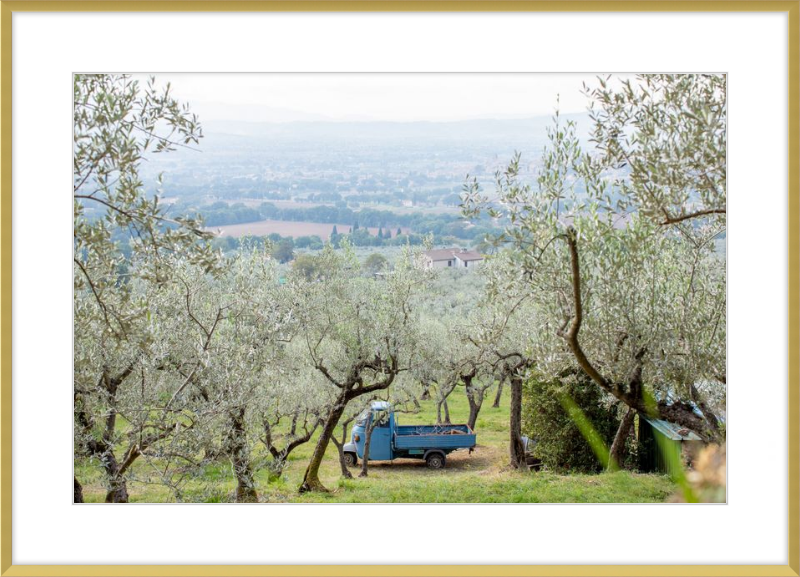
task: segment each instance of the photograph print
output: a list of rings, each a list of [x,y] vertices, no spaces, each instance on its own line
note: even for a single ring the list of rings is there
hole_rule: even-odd
[[[73,135],[74,503],[726,503],[726,219],[727,91],[725,74],[593,73],[579,74],[497,73],[134,73],[74,74]]]

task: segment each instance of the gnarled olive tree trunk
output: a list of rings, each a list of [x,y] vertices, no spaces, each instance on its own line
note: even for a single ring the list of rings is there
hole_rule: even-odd
[[[455,389],[455,384],[453,384],[448,387],[447,385],[440,387],[440,394],[437,400],[437,424],[451,424],[449,409],[447,400],[449,396]]]
[[[493,404],[492,403],[492,408],[499,408],[502,397],[503,390],[504,384],[504,380],[500,380],[497,389]]]
[[[106,503],[129,503],[129,494],[128,494],[126,481],[124,476],[120,474],[109,477],[108,481],[109,485],[105,500]]]
[[[570,254],[574,315],[568,324],[557,333],[565,339],[578,364],[591,379],[605,391],[636,411],[675,423],[694,431],[704,440],[713,441],[720,440],[722,436],[718,427],[716,418],[701,417],[695,414],[693,405],[681,401],[671,402],[664,400],[653,402],[646,402],[641,386],[637,390],[634,384],[642,382],[642,360],[647,353],[647,349],[643,347],[638,350],[634,359],[636,363],[633,374],[629,379],[629,386],[626,391],[624,384],[607,379],[587,357],[579,341],[579,335],[583,320],[583,305],[581,291],[580,259],[577,242],[577,233],[573,227],[569,227],[565,237]]]
[[[353,417],[342,423],[342,438],[341,442],[337,440],[335,435],[331,435],[331,440],[337,448],[341,472],[342,476],[347,479],[352,479],[352,475],[349,470],[345,461],[345,456],[343,448],[347,441],[347,432],[349,423],[353,420]]]
[[[94,437],[92,430],[95,424],[94,418],[86,411],[81,393],[75,392],[76,420],[87,440],[83,444],[83,450],[98,459],[106,476],[107,490],[105,503],[129,503],[129,497],[125,474],[143,452],[151,446],[173,434],[176,428],[165,423],[149,422],[146,427],[156,431],[145,435],[145,425],[139,425],[138,434],[118,461],[114,451],[118,440],[116,432],[117,402],[117,393],[120,386],[132,373],[137,361],[133,361],[117,375],[109,375],[108,369],[104,369],[99,383],[106,397],[107,407],[104,417],[105,424],[102,436],[98,439]]]
[[[431,388],[431,384],[427,382],[422,382],[422,393],[420,396],[419,400],[423,401],[430,400],[431,398],[430,390]]]
[[[226,449],[231,462],[234,474],[237,480],[236,497],[236,502],[243,503],[259,502],[247,444],[245,422],[245,407],[238,407],[228,411],[229,427]]]
[[[370,420],[366,433],[364,451],[364,456],[363,456],[361,469],[359,477],[368,477],[368,465],[370,452],[371,440],[376,423],[374,416]]]
[[[518,469],[527,469],[527,465],[524,445],[522,440],[521,427],[522,399],[522,376],[515,375],[510,378],[511,392],[510,425],[510,437],[509,441],[510,459],[511,466]]]
[[[85,451],[99,460],[105,474],[108,487],[105,502],[110,503],[127,503],[129,499],[124,473],[139,453],[136,445],[132,445],[123,459],[123,464],[119,463],[114,453],[114,446],[116,439],[117,392],[121,384],[134,370],[135,362],[132,362],[117,375],[111,375],[105,367],[99,380],[99,386],[103,390],[108,406],[104,419],[105,424],[102,436],[97,440],[92,433],[95,422],[94,418],[86,411],[82,395],[76,391],[75,395],[76,417],[77,423],[83,431],[87,440],[84,445]]]
[[[449,411],[449,407],[447,401],[447,397],[442,397],[437,404],[437,424],[451,424]],[[442,411],[444,411],[444,418],[442,415]]]
[[[272,430],[273,425],[279,424],[280,418],[275,423],[271,424],[266,416],[263,417],[262,422],[264,434],[261,440],[268,450],[273,459],[270,468],[272,478],[279,478],[282,474],[287,462],[289,456],[293,450],[309,441],[320,424],[320,419],[314,414],[312,414],[314,421],[311,427],[308,426],[308,413],[305,414],[302,425],[303,429],[303,434],[298,436],[297,431],[299,416],[299,412],[295,412],[292,418],[289,437],[285,442],[285,446],[282,448],[277,447],[273,441]]]
[[[75,476],[74,479],[74,503],[83,503],[84,501],[83,495],[82,486]]]
[[[465,375],[467,376],[462,376],[465,386],[466,395],[468,400],[469,409],[468,426],[474,431],[477,420],[484,398],[484,389],[473,386],[474,375]]]
[[[349,400],[346,392],[342,392],[337,399],[329,412],[308,466],[305,472],[303,480],[299,489],[300,493],[311,491],[318,491],[325,492],[328,490],[324,486],[319,478],[319,470],[327,448],[330,441]]]
[[[610,449],[609,460],[607,469],[612,471],[623,467],[625,457],[626,439],[629,437],[636,413],[635,409],[629,407],[621,421]]]
[[[338,388],[340,392],[330,410],[299,489],[300,493],[311,491],[327,491],[319,478],[319,470],[329,443],[348,403],[356,398],[389,388],[400,370],[396,356],[391,355],[388,360],[376,355],[373,359],[365,360],[359,360],[349,369],[346,380],[338,380],[332,376],[330,372],[320,361],[315,367],[333,384]],[[368,370],[384,376],[380,380],[368,385],[364,383],[363,373]]]
[[[629,406],[626,413],[621,421],[610,449],[608,466],[608,470],[616,470],[623,467],[625,458],[626,441],[630,434],[637,412],[634,407]],[[628,388],[630,397],[640,403],[641,401],[643,386],[642,380],[643,360],[646,349],[640,349],[634,357],[634,366],[628,378]]]

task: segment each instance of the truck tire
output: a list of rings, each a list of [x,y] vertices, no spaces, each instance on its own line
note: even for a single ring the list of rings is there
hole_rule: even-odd
[[[426,458],[426,463],[428,468],[433,469],[444,469],[446,462],[445,456],[440,453],[430,453]]]
[[[357,465],[358,463],[357,457],[354,453],[348,452],[344,454],[344,459],[345,465],[349,467],[353,467]]]

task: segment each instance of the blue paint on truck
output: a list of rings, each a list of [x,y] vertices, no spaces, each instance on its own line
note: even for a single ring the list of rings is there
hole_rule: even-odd
[[[422,425],[400,426],[391,405],[385,401],[375,402],[358,417],[351,434],[351,441],[344,446],[345,460],[351,466],[357,464],[359,458],[363,460],[367,429],[374,422],[369,454],[369,461],[388,461],[400,458],[409,458],[424,459],[431,468],[444,468],[446,460],[446,455],[458,449],[473,449],[476,444],[476,434],[466,425]]]

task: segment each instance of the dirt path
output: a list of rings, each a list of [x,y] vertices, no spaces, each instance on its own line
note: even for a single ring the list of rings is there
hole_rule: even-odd
[[[471,454],[466,450],[458,450],[446,456],[446,466],[444,471],[454,475],[458,474],[494,471],[501,467],[502,457],[502,452],[499,447],[482,445],[477,445]],[[397,459],[390,462],[371,462],[369,466],[370,472],[406,471],[412,474],[432,472],[427,467],[425,462],[420,459]]]

